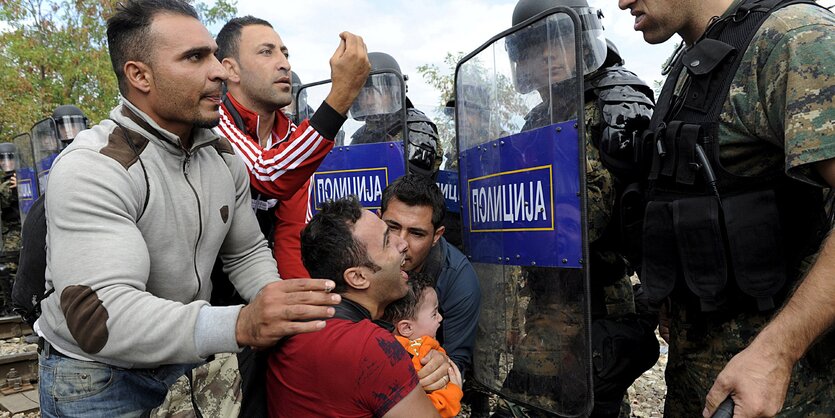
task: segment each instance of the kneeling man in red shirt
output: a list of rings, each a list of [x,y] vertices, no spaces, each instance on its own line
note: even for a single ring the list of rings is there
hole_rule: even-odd
[[[362,208],[354,197],[326,203],[303,231],[301,236],[302,260],[312,277],[332,279],[336,284],[334,291],[343,297],[333,317],[327,321],[324,329],[310,333],[297,335],[280,342],[268,361],[267,385],[270,417],[440,417],[424,392],[448,383],[449,360],[438,353],[435,358],[444,360],[433,366],[439,377],[427,376],[427,380],[440,380],[422,386],[408,354],[393,336],[391,325],[379,320],[388,304],[404,297],[409,288],[407,274],[402,270],[408,244],[396,234],[390,234],[388,227],[379,217]]]

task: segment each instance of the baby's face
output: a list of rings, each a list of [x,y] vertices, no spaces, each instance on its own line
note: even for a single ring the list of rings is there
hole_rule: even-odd
[[[416,317],[413,324],[414,331],[413,338],[428,336],[435,338],[438,329],[443,318],[438,311],[439,305],[437,294],[434,288],[429,287],[423,291],[417,307]]]

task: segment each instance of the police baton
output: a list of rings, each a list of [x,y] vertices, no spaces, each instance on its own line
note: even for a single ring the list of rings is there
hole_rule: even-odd
[[[711,418],[732,418],[734,414],[734,409],[735,405],[734,402],[729,395],[718,407]]]

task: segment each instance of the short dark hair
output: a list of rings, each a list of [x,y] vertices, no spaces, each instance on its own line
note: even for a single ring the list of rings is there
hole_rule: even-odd
[[[367,251],[366,245],[354,239],[353,232],[354,226],[361,216],[364,210],[355,196],[349,196],[338,200],[324,203],[321,209],[311,220],[301,233],[301,255],[304,266],[313,278],[329,279],[335,282],[335,292],[343,293],[346,289],[343,273],[351,267],[365,266],[377,271],[381,268],[370,260]]]
[[[403,298],[391,303],[387,306],[381,319],[394,325],[401,320],[410,320],[416,318],[418,305],[427,288],[433,288],[434,284],[432,279],[428,274],[422,273],[411,273],[409,281],[409,289],[407,293]]]
[[[221,62],[224,58],[231,57],[237,60],[239,59],[239,45],[241,32],[244,27],[252,25],[261,25],[273,28],[271,24],[265,20],[249,15],[241,17],[236,17],[227,22],[221,29],[216,37],[216,41],[218,48],[215,54],[217,59]]]
[[[155,16],[161,13],[167,13],[192,17],[199,20],[196,10],[188,2],[181,0],[124,0],[116,5],[115,12],[107,21],[107,40],[111,62],[119,84],[119,90],[124,95],[127,91],[127,82],[124,72],[124,64],[129,61],[137,61],[150,63],[151,51],[150,27]]]
[[[385,213],[391,198],[395,198],[407,205],[412,206],[428,206],[432,208],[432,224],[435,229],[439,228],[441,225],[446,213],[445,201],[442,193],[437,185],[430,177],[418,174],[406,174],[393,182],[386,187],[382,194],[381,213]]]

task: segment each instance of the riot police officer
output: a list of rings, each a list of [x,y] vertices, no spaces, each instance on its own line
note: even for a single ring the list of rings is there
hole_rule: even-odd
[[[2,253],[0,253],[0,289],[2,290],[0,304],[0,314],[4,315],[11,312],[11,292],[17,267],[17,259],[20,246],[20,220],[16,187],[17,185],[15,171],[17,163],[17,149],[15,145],[8,142],[0,143],[0,168],[4,174],[0,185],[0,206],[2,222]]]
[[[833,302],[833,234],[822,191],[835,186],[835,127],[832,123],[835,106],[830,92],[835,88],[835,14],[812,1],[761,1],[619,0],[620,9],[630,9],[635,27],[649,44],[661,43],[678,33],[683,46],[667,66],[668,74],[651,121],[647,144],[654,148],[648,169],[643,244],[642,280],[651,302],[665,305],[669,326],[670,360],[665,370],[667,386],[665,416],[711,416],[729,395],[736,404],[734,416],[774,416],[789,417],[832,416],[835,406],[835,333],[831,332],[835,314]]]
[[[366,122],[352,136],[351,145],[379,142],[401,141],[404,124],[401,119],[401,111],[405,105],[409,142],[407,152],[409,164],[409,172],[426,175],[431,175],[437,172],[442,160],[443,154],[441,150],[437,127],[424,113],[417,109],[405,95],[407,77],[402,75],[399,64],[391,55],[380,52],[369,52],[368,56],[371,64],[371,73],[365,85],[349,111],[350,117]]]
[[[77,106],[69,104],[59,106],[53,111],[52,118],[54,120],[58,135],[58,138],[61,142],[63,148],[70,144],[78,133],[89,127],[89,120]]]
[[[575,101],[562,99],[571,96],[578,76],[583,78],[586,143],[591,297],[593,378],[594,404],[591,417],[609,417],[628,416],[628,406],[622,410],[627,389],[638,376],[654,364],[658,355],[658,344],[654,336],[655,323],[651,315],[644,315],[637,310],[630,277],[633,270],[624,255],[616,208],[627,185],[636,178],[635,144],[648,124],[653,106],[653,94],[650,88],[634,74],[623,67],[624,62],[614,45],[604,38],[600,11],[590,8],[586,0],[520,0],[514,9],[512,22],[515,26],[552,7],[567,6],[577,12],[582,23],[582,56],[575,57],[575,33],[569,19],[561,19],[560,24],[537,31],[522,31],[509,36],[505,43],[511,63],[514,86],[521,94],[537,91],[543,100],[526,115],[522,132],[546,126],[553,120],[569,120],[578,114]],[[566,352],[571,349],[571,335],[578,339],[576,322],[582,313],[565,308],[571,304],[561,300],[561,293],[554,289],[553,270],[525,267],[521,273],[530,295],[530,302],[524,314],[532,329],[543,321],[562,324],[549,326],[564,336]],[[521,386],[512,379],[530,379],[560,367],[549,363],[564,361],[570,357],[566,354],[562,359],[538,358],[531,333],[517,343],[516,350],[520,352],[514,365],[521,373],[510,372],[505,386]],[[496,414],[507,416],[511,409],[516,414],[525,409],[505,402],[507,409]],[[583,62],[584,74],[575,74],[575,60]]]
[[[11,143],[6,142],[4,143],[0,143],[0,169],[8,176],[13,174],[16,168],[16,162],[17,158],[16,155],[17,151],[15,145]]]

